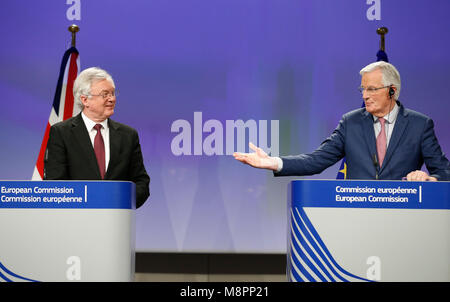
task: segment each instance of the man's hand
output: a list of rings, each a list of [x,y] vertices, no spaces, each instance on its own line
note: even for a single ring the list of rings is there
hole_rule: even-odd
[[[244,163],[257,168],[273,170],[276,171],[278,168],[278,163],[276,158],[268,156],[262,149],[256,146],[250,142],[249,145],[250,149],[254,150],[256,153],[244,153],[236,152],[232,155],[238,160]]]
[[[434,177],[430,177],[426,172],[418,170],[411,172],[406,176],[406,180],[411,181],[436,181],[438,180]]]

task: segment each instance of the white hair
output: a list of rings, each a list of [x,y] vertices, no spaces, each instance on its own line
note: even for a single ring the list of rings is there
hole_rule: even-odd
[[[366,66],[360,70],[360,75],[380,69],[382,73],[382,81],[384,86],[396,86],[396,91],[394,97],[395,100],[398,100],[400,94],[401,86],[401,82],[400,75],[398,71],[392,64],[382,61],[378,61],[370,64]]]
[[[113,87],[115,88],[114,82],[110,74],[106,71],[100,68],[96,67],[92,67],[84,70],[79,74],[74,82],[73,90],[74,98],[75,103],[83,110],[84,106],[80,98],[82,95],[89,96],[91,92],[90,91],[91,87],[94,82],[100,81],[105,79],[111,82]]]

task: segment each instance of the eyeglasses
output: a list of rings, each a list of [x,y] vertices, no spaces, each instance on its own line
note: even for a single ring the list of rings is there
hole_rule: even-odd
[[[103,91],[99,94],[90,94],[87,96],[100,96],[105,100],[109,98],[117,97],[118,93],[118,91],[116,90],[111,92],[109,91]]]
[[[361,94],[364,94],[364,90],[365,91],[369,94],[374,94],[377,90],[390,87],[390,85],[386,86],[380,87],[377,88],[373,87],[363,88],[365,87],[358,87],[358,91],[359,90]]]

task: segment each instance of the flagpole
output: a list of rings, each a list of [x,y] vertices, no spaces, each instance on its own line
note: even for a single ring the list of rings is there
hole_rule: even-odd
[[[79,27],[77,25],[73,24],[74,25],[69,26],[68,30],[72,33],[72,37],[71,46],[74,47],[76,46],[76,34],[79,30]]]
[[[380,36],[380,50],[385,51],[385,39],[384,35],[388,33],[388,29],[385,27],[381,27],[377,29],[377,34],[381,35]]]

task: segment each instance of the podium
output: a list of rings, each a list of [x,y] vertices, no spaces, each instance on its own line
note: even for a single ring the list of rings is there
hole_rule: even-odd
[[[135,261],[135,184],[131,182],[105,181],[0,181],[0,281],[14,282],[20,281],[134,281]]]
[[[376,281],[388,282],[393,281],[450,281],[450,182],[365,181],[313,180],[298,180],[290,183],[288,198],[288,223],[289,227],[287,269],[288,280],[296,282],[306,281],[331,282],[359,281],[363,282]]]

